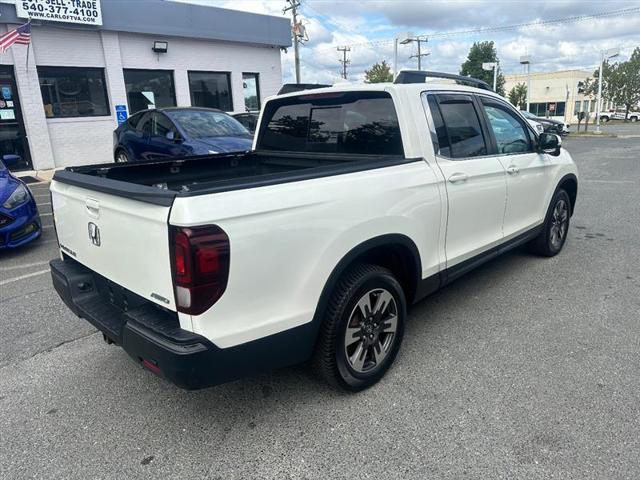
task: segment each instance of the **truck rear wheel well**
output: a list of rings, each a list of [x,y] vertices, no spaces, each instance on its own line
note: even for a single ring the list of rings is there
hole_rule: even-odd
[[[401,285],[408,303],[412,302],[416,292],[418,273],[414,256],[409,247],[401,244],[389,244],[375,247],[362,253],[355,258],[353,263],[367,263],[380,266],[391,271]]]

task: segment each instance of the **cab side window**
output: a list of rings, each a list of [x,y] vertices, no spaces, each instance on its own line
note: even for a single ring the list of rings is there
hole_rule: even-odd
[[[490,127],[495,138],[497,154],[519,154],[531,152],[533,151],[532,143],[526,128],[517,115],[509,110],[509,108],[489,99],[482,98],[482,104]]]
[[[456,159],[475,157],[487,155],[487,143],[482,130],[478,113],[474,104],[473,99],[470,95],[454,94],[439,94],[437,95],[428,95],[428,103],[435,125],[438,142],[438,154],[445,157]]]

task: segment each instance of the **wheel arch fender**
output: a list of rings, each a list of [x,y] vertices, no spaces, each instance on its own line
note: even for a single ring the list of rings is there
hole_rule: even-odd
[[[578,185],[578,180],[576,174],[570,173],[565,175],[558,181],[557,186],[554,192],[558,190],[559,188],[563,188],[568,194],[571,201],[571,209],[570,214],[573,215],[575,208],[575,204],[577,199]]]
[[[411,304],[415,297],[420,284],[422,268],[420,253],[418,248],[414,241],[406,235],[397,233],[390,233],[377,236],[362,242],[347,252],[338,262],[329,275],[322,289],[313,315],[314,333],[316,337],[321,324],[326,306],[335,287],[342,276],[350,266],[360,262],[377,264],[391,270],[404,288],[407,304]],[[393,262],[392,266],[389,262]]]

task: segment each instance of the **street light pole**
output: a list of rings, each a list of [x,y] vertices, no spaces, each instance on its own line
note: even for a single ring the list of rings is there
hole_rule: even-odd
[[[493,90],[495,93],[497,86],[497,62],[483,62],[482,66],[483,70],[484,70],[488,71],[493,69]]]
[[[602,106],[602,93],[603,71],[604,61],[615,57],[619,55],[619,49],[615,48],[604,51],[601,51],[600,58],[600,63],[598,79],[597,109],[596,116],[596,133],[600,133],[600,118]]]
[[[528,113],[530,109],[530,99],[531,91],[530,93],[531,88],[530,77],[530,67],[531,61],[530,56],[526,55],[527,56],[521,56],[520,61],[520,63],[527,66],[527,86],[526,107]]]

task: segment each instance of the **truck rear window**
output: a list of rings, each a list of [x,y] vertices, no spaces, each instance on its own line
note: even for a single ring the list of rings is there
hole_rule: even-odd
[[[317,152],[366,155],[404,155],[402,141],[396,113],[392,98],[387,92],[345,92],[345,93],[311,94],[273,100],[267,103],[259,133],[257,150],[301,152]]]

